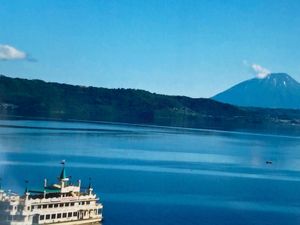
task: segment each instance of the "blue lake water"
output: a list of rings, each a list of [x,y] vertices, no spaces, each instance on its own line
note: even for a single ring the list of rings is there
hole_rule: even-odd
[[[61,171],[59,162],[64,158],[67,162],[67,171],[74,182],[81,178],[86,187],[90,176],[94,187],[104,205],[104,225],[163,225],[175,224],[196,225],[200,224],[211,225],[259,224],[263,225],[300,224],[300,138],[294,137],[225,132],[189,129],[179,129],[108,124],[73,123],[41,121],[0,121],[0,176],[3,180],[3,187],[18,192],[24,191],[24,179],[29,180],[29,188],[36,188],[42,186],[44,177],[53,182]],[[265,164],[269,159],[274,164]]]

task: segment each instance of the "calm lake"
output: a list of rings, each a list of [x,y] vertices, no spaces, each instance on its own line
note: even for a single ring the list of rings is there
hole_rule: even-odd
[[[176,224],[189,225],[236,225],[261,225],[300,224],[300,138],[294,137],[211,131],[207,130],[179,129],[111,124],[99,124],[35,121],[9,121],[1,120],[0,125],[0,175],[4,188],[22,193],[25,185],[23,180],[29,180],[29,188],[37,188],[43,185],[43,178],[55,182],[61,170],[60,160],[66,160],[67,173],[72,176],[73,181],[81,179],[86,187],[91,176],[94,188],[104,205],[104,225],[172,225]],[[272,160],[272,164],[265,163]]]

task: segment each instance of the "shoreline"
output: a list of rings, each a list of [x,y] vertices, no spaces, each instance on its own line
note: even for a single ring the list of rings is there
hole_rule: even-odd
[[[295,132],[290,129],[285,129],[289,132],[275,132],[279,130],[272,129],[268,129],[264,130],[258,129],[257,130],[248,128],[242,129],[220,129],[212,127],[189,127],[171,126],[167,126],[151,124],[140,124],[119,122],[101,121],[88,120],[68,119],[37,117],[15,116],[9,116],[5,115],[5,119],[2,114],[0,117],[0,121],[36,121],[55,122],[72,123],[76,123],[101,125],[126,126],[137,127],[144,128],[142,127],[151,128],[166,129],[174,131],[199,132],[207,132],[226,133],[244,135],[263,136],[276,137],[281,136],[279,137],[294,138],[300,138],[300,129]],[[6,128],[4,127],[11,128],[37,129],[54,130],[68,130],[89,131],[93,132],[101,131],[101,129],[93,128],[60,128],[52,127],[30,126],[6,125],[0,124],[0,128]]]

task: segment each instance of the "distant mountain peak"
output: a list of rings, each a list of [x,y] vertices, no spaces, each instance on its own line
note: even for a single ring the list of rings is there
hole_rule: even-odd
[[[286,73],[271,73],[267,75],[267,77],[282,78],[291,78],[291,76]]]
[[[264,79],[271,79],[276,80],[274,79],[281,81],[293,81],[298,82],[289,75],[285,73],[271,73],[267,75]]]
[[[269,73],[266,77],[262,78],[256,78],[244,81],[213,97],[211,97],[215,100],[226,103],[242,106],[264,107],[271,108],[295,108],[300,109],[300,83],[299,83],[289,75],[285,73]]]
[[[265,78],[256,78],[262,80],[262,82],[268,83],[270,85],[277,87],[284,87],[286,88],[290,86],[299,85],[299,83],[289,75],[285,73],[270,73],[272,74],[268,74]]]

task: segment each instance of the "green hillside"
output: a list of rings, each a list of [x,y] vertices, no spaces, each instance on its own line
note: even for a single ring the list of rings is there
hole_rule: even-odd
[[[298,132],[298,124],[300,120],[300,111],[296,110],[282,110],[251,108],[244,108],[218,102],[210,99],[198,98],[191,98],[180,96],[171,96],[156,94],[141,90],[125,89],[114,89],[87,87],[45,82],[40,80],[30,80],[0,76],[0,113],[2,118],[9,118],[13,116],[21,117],[36,118],[60,119],[65,120],[80,120],[101,121],[118,122],[172,126],[200,128],[209,128],[231,130],[251,130],[255,129],[273,131],[288,131]]]

